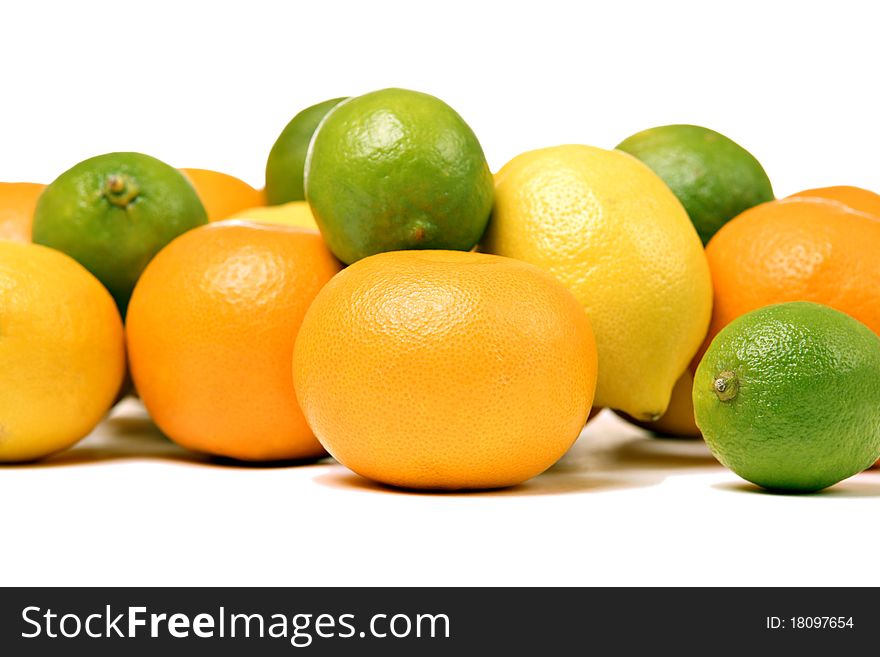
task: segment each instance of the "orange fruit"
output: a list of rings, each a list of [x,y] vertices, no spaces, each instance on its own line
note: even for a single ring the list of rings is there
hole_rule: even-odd
[[[31,183],[0,183],[0,239],[27,242],[31,242],[31,227],[37,200],[45,187],[43,184]]]
[[[317,233],[286,227],[231,221],[207,225],[184,234],[160,251],[145,270],[132,295],[126,325],[131,375],[143,402],[160,429],[176,442],[193,450],[244,460],[302,459],[323,456],[323,449],[311,432],[296,401],[290,367],[296,333],[311,301],[341,267]]]
[[[862,188],[851,186],[833,186],[829,187],[806,190],[793,195],[788,198],[822,198],[843,203],[853,209],[875,215],[880,217],[880,195]]]
[[[590,323],[577,299],[549,273],[522,261],[476,252],[415,250],[383,253],[362,259],[345,269],[322,290],[308,311],[297,340],[293,364],[297,397],[316,436],[336,459],[365,478],[400,487],[436,489],[480,489],[515,485],[540,473],[557,461],[574,442],[587,420],[596,387],[596,347]]]
[[[265,205],[265,199],[262,190],[258,190],[247,183],[233,176],[223,173],[210,170],[190,168],[179,169],[187,176],[194,187],[207,213],[209,222],[219,221],[228,218],[241,211],[250,208]]]
[[[706,346],[722,328],[741,315],[767,305],[791,301],[811,301],[827,305],[848,314],[880,333],[880,239],[880,218],[851,209],[841,203],[817,198],[792,198],[766,203],[747,210],[723,227],[708,244],[706,252],[712,275],[715,297],[711,324],[706,341]]]

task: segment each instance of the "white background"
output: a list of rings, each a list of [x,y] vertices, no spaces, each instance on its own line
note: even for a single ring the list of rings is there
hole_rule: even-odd
[[[869,2],[612,3],[512,2],[169,2],[114,2],[4,3],[0,9],[0,179],[47,182],[82,158],[114,150],[139,150],[178,166],[215,168],[261,186],[266,155],[279,130],[300,108],[328,98],[397,85],[436,94],[458,110],[479,135],[493,171],[524,149],[575,142],[611,147],[636,130],[672,122],[693,122],[717,129],[749,148],[765,166],[780,197],[814,185],[852,184],[880,190],[877,20]],[[763,495],[713,463],[701,443],[657,441],[603,414],[555,469],[523,487],[502,493],[441,496],[387,492],[362,483],[333,463],[296,468],[239,468],[206,463],[165,443],[130,405],[81,446],[42,465],[0,469],[2,527],[0,584],[876,584],[880,472],[865,473],[821,495],[802,497]]]

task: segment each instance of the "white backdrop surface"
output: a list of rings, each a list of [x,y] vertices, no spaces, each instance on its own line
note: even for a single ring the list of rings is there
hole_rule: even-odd
[[[664,123],[693,122],[717,129],[749,148],[765,166],[780,197],[808,187],[847,183],[880,190],[876,10],[868,2],[616,2],[612,3],[540,2],[181,2],[125,3],[5,3],[1,6],[0,179],[47,182],[82,158],[114,150],[141,150],[177,166],[215,168],[261,186],[267,152],[281,128],[299,109],[323,99],[397,85],[433,93],[455,106],[480,137],[493,171],[523,150],[569,142],[611,147],[633,132]],[[484,494],[431,495],[390,492],[364,483],[332,462],[296,468],[249,468],[218,465],[185,454],[156,434],[136,404],[129,402],[80,446],[41,465],[0,469],[2,584],[612,584],[876,584],[880,472],[867,472],[823,494],[803,497],[762,494],[716,464],[701,442],[657,441],[605,414],[588,427],[572,451],[551,471],[517,490]]]

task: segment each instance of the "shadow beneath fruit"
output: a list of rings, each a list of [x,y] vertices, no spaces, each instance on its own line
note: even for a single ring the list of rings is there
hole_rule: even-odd
[[[377,483],[359,476],[339,466],[338,470],[316,476],[312,480],[326,487],[376,493],[422,496],[463,497],[513,497],[570,494],[601,492],[618,489],[629,489],[657,485],[663,481],[663,477],[631,477],[598,475],[591,473],[567,474],[548,471],[528,481],[513,487],[483,490],[426,490],[401,488]]]
[[[325,465],[330,456],[313,457],[302,459],[287,459],[271,461],[243,461],[227,457],[209,456],[209,465],[226,468],[228,469],[233,468],[249,470],[293,468],[300,468],[313,465]]]
[[[102,424],[100,435],[93,435],[69,449],[35,462],[10,465],[15,468],[47,468],[86,465],[126,460],[162,460],[201,464],[210,463],[210,457],[186,451],[168,440],[147,416],[110,416]]]
[[[701,439],[678,439],[645,437],[632,439],[616,446],[605,453],[609,465],[622,468],[676,469],[683,468],[722,468]]]
[[[64,467],[123,461],[162,461],[230,469],[236,468],[250,470],[295,467],[318,464],[328,457],[320,457],[305,459],[262,462],[250,462],[189,451],[170,441],[146,415],[119,415],[109,417],[103,422],[100,436],[92,436],[72,448],[38,461],[5,465],[0,465],[0,469],[6,467],[18,469]]]
[[[165,451],[159,451],[128,446],[124,448],[81,446],[57,454],[42,460],[24,463],[0,464],[0,469],[36,469],[85,465],[92,465],[111,462],[160,461],[226,469],[257,470],[266,469],[297,468],[323,464],[327,457],[314,458],[298,460],[286,460],[262,462],[250,462],[192,452],[174,446]]]
[[[818,495],[824,497],[847,498],[867,498],[880,497],[880,473],[873,471],[869,471],[864,473],[857,475],[834,486],[819,492]]]
[[[813,492],[807,492],[768,490],[746,481],[727,482],[716,484],[712,488],[724,491],[780,497],[841,498],[847,499],[860,498],[873,498],[880,497],[880,473],[873,471],[866,471],[828,488]]]
[[[793,498],[800,497],[810,497],[818,495],[822,492],[806,492],[779,490],[769,490],[747,481],[735,481],[715,484],[712,487],[718,490],[741,493],[764,495],[774,497],[789,497]]]
[[[163,444],[172,444],[169,438],[163,434],[147,415],[141,416],[116,416],[106,419],[103,424],[103,433],[110,438],[144,443],[148,441]]]
[[[654,473],[679,474],[682,469],[701,469],[712,470],[723,468],[711,454],[704,441],[698,438],[652,437],[650,433],[626,422],[612,412],[603,412],[585,427],[578,441],[566,457],[550,470],[571,469],[617,473],[624,471],[628,473],[649,471]]]
[[[111,445],[80,445],[38,461],[0,466],[0,470],[6,467],[18,469],[38,469],[87,465],[93,465],[111,462],[132,461],[157,461],[176,462],[184,464],[214,465],[211,456],[188,452],[168,442],[168,447],[164,449],[156,449],[138,439],[127,444]]]

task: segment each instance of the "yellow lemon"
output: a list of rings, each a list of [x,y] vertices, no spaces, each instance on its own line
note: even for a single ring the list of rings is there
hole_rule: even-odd
[[[692,402],[693,374],[688,368],[677,381],[672,391],[670,402],[664,415],[656,421],[643,421],[637,420],[619,411],[616,413],[625,419],[659,436],[682,438],[698,438],[702,435],[696,424]]]
[[[0,383],[4,392],[0,397],[0,462],[27,461],[43,457],[72,445],[91,431],[111,407],[121,387],[125,366],[124,338],[121,318],[111,295],[96,278],[74,260],[58,251],[34,244],[0,241]]]
[[[681,203],[655,173],[629,154],[580,145],[567,145],[528,152],[513,158],[495,177],[495,208],[480,250],[528,261],[554,274],[581,301],[593,324],[598,352],[598,383],[594,405],[621,410],[640,420],[656,419],[665,412],[675,383],[706,335],[711,310],[712,284],[701,242]]]
[[[262,223],[277,224],[302,228],[307,228],[318,232],[318,228],[311,211],[309,204],[305,201],[294,201],[279,205],[262,207],[256,207],[241,211],[229,217],[230,219],[247,220]]]

